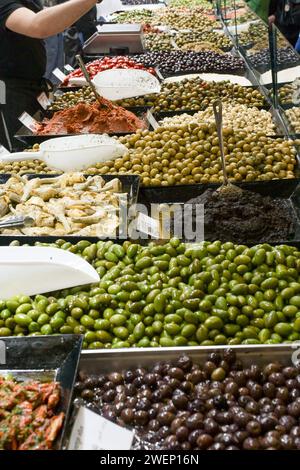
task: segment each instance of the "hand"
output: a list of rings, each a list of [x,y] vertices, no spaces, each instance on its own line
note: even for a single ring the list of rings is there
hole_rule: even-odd
[[[276,19],[275,15],[272,15],[268,17],[269,24],[271,24],[275,23]]]

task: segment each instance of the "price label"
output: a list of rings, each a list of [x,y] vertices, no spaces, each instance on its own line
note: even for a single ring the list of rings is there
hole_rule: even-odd
[[[1,340],[0,343],[0,363],[1,365],[5,365],[6,363],[6,345],[5,341]]]
[[[173,38],[171,38],[170,43],[175,50],[179,50],[179,47],[176,42]]]
[[[26,112],[23,112],[21,116],[18,118],[21,123],[26,127],[33,132],[35,131],[38,124],[38,122],[31,116]]]
[[[74,69],[71,65],[67,64],[65,66],[64,64],[64,69],[69,72],[75,71],[74,70]]]
[[[57,68],[51,73],[61,82],[62,82],[68,77],[58,68]]]
[[[292,84],[292,87],[294,91],[293,90],[292,99],[293,104],[298,105],[300,102],[300,80],[298,77],[297,80],[296,78]]]
[[[156,74],[159,79],[163,81],[164,79],[164,78],[160,71],[158,67],[156,67],[155,70]]]
[[[153,128],[154,130],[158,128],[159,127],[159,123],[156,120],[152,114],[150,110],[148,110],[146,116],[148,121]]]
[[[51,103],[47,96],[45,92],[42,92],[37,98],[38,103],[42,106],[42,108],[46,110],[50,105]]]
[[[11,153],[5,148],[5,147],[0,144],[0,158],[1,160],[1,156],[7,155]]]
[[[151,236],[158,239],[160,238],[160,226],[159,221],[152,218],[142,213],[139,213],[137,217],[136,223],[136,227],[138,231]]]
[[[130,450],[134,436],[134,432],[130,431],[111,422],[92,411],[84,407],[80,407],[73,426],[68,447],[69,450]]]

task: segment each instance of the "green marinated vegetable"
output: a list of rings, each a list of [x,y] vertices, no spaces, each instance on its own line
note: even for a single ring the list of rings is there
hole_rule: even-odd
[[[61,239],[52,245],[81,255],[96,268],[101,275],[101,281],[96,285],[67,289],[47,295],[38,295],[32,298],[20,295],[5,301],[0,301],[0,336],[19,335],[84,334],[84,348],[157,347],[231,344],[272,344],[300,340],[300,252],[297,248],[285,245],[273,247],[267,244],[261,244],[250,248],[232,243],[206,242],[193,246],[187,246],[175,238],[163,245],[157,245],[151,241],[147,247],[125,241],[122,245],[101,241],[93,244],[83,239],[74,246]],[[222,380],[223,369],[216,371],[216,380]]]

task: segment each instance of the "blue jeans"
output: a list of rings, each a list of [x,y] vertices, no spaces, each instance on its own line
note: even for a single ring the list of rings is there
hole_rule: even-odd
[[[45,78],[46,78],[56,84],[58,82],[56,78],[51,72],[56,68],[63,70],[64,64],[64,42],[62,33],[54,36],[48,38],[44,41],[46,49],[47,57],[47,65],[46,69]]]
[[[300,53],[300,34],[299,37],[295,46],[296,51],[299,53]]]

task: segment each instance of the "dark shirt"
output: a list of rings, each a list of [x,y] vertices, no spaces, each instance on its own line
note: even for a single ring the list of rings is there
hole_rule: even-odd
[[[299,21],[295,20],[295,18],[291,20],[291,18],[289,12],[293,10],[297,9],[299,12],[300,4],[292,1],[288,2],[287,0],[270,0],[269,14],[271,15],[275,15],[277,23],[282,24],[286,26],[292,25],[293,26],[295,25],[299,27],[300,26]],[[288,10],[288,12],[285,12],[285,6],[289,6],[290,10]],[[299,13],[298,12],[298,17],[299,17]]]
[[[43,40],[28,37],[11,31],[5,27],[6,21],[12,12],[21,7],[25,7],[36,13],[43,10],[39,0],[0,0],[0,80],[11,79],[41,80],[46,70],[46,52]]]
[[[75,24],[77,30],[83,34],[83,37],[84,41],[85,41],[91,37],[97,30],[96,23],[97,11],[96,6],[95,6],[78,20]]]

